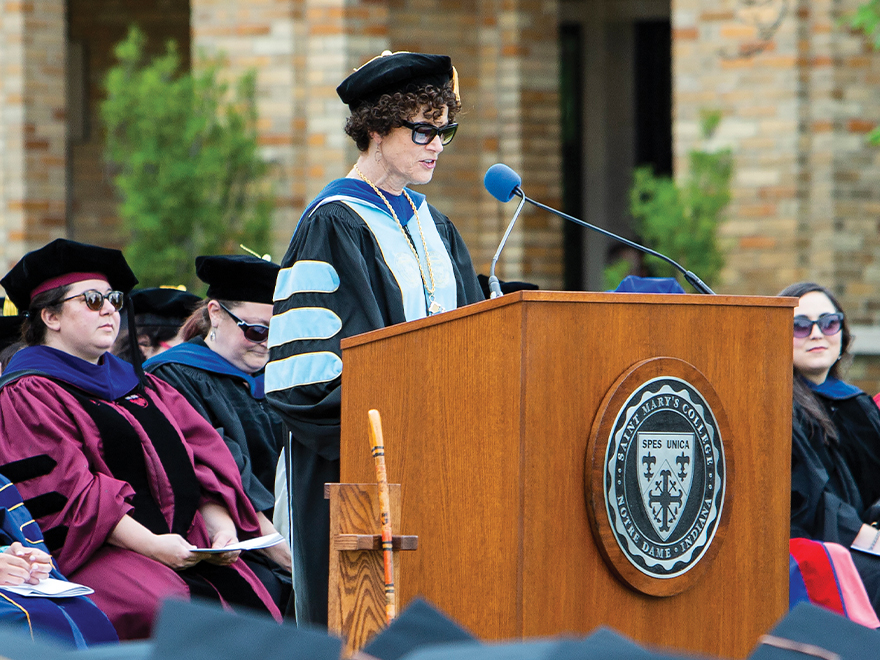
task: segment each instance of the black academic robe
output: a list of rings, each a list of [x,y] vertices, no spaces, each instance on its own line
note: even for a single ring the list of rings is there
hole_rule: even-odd
[[[275,475],[283,442],[281,419],[264,398],[253,396],[249,385],[243,378],[209,369],[208,365],[203,369],[179,362],[160,362],[153,366],[148,362],[145,366],[149,372],[165,381],[183,395],[198,413],[214,427],[226,443],[241,475],[243,487],[255,510],[263,512],[270,521],[273,516]],[[291,590],[291,574],[278,564],[259,553],[245,553],[244,559],[267,589],[282,612],[287,610]],[[189,343],[210,351],[202,338],[193,338]]]
[[[173,361],[152,368],[147,365],[148,370],[177,389],[189,402],[222,436],[240,471],[244,488],[255,509],[264,512],[270,520],[274,504],[274,482],[279,456],[283,443],[281,419],[264,398],[254,398],[247,383],[235,376],[222,374]],[[203,338],[194,338],[191,343],[207,348]]]
[[[873,501],[869,499],[877,492],[880,469],[878,454],[880,447],[880,412],[872,400],[864,393],[842,400],[833,400],[816,393],[817,398],[826,407],[839,435],[839,442],[827,441],[821,428],[810,425],[801,407],[794,404],[792,451],[791,537],[834,542],[849,548],[864,523],[871,523],[867,511]],[[852,556],[875,610],[880,614],[880,559],[854,550]]]
[[[281,265],[272,324],[277,328],[276,319],[288,312],[316,308],[326,309],[339,318],[341,329],[328,339],[307,337],[292,341],[270,336],[270,362],[266,369],[267,397],[282,417],[291,435],[287,466],[298,621],[326,626],[329,552],[329,504],[324,498],[323,483],[339,481],[340,388],[341,376],[308,384],[273,391],[270,387],[270,372],[275,362],[306,354],[332,353],[341,357],[340,341],[344,338],[407,321],[399,285],[383,256],[383,252],[369,227],[351,207],[339,202],[328,202],[301,220]],[[484,299],[467,249],[460,235],[448,218],[430,206],[431,216],[452,263],[457,307]],[[286,270],[301,261],[329,265],[338,276],[338,286],[331,291],[301,291],[280,299],[278,292]],[[422,224],[431,219],[421,217]]]

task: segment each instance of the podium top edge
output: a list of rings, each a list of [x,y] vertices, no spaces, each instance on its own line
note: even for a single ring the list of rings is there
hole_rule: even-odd
[[[730,307],[797,308],[798,297],[685,294],[663,294],[545,291],[534,291],[520,291],[462,307],[430,317],[386,327],[343,339],[340,346],[343,350],[381,339],[416,330],[428,326],[452,321],[468,316],[486,312],[510,305],[525,303],[568,303],[635,304]]]

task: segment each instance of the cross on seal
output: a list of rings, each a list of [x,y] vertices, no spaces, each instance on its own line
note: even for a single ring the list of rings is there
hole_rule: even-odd
[[[671,495],[671,487],[668,481],[672,473],[668,470],[662,470],[660,474],[663,480],[660,495],[650,494],[649,500],[650,504],[660,504],[662,516],[662,522],[659,530],[663,532],[669,531],[670,527],[669,522],[670,513],[672,504],[676,504],[681,505],[683,496],[681,492],[676,496]],[[659,480],[655,486],[660,486]]]

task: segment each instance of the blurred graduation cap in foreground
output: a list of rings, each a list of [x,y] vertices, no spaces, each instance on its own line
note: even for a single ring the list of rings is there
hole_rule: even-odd
[[[880,658],[880,632],[853,622],[837,614],[808,603],[800,603],[765,636],[750,656],[748,660],[810,660],[817,657],[826,660],[866,660],[870,658]]]
[[[584,639],[566,639],[560,638],[504,644],[481,644],[477,642],[466,642],[425,648],[403,656],[403,660],[585,660],[700,660],[700,656],[684,655],[647,648],[603,626]]]
[[[455,642],[476,642],[476,638],[456,623],[422,599],[414,599],[387,628],[379,633],[364,647],[363,652],[381,660],[396,660],[417,649],[424,647]]]
[[[288,660],[295,658],[314,660],[339,660],[343,642],[324,633],[286,623],[279,624],[269,617],[248,612],[240,608],[235,613],[224,610],[220,606],[203,602],[169,600],[162,607],[152,634],[153,649],[150,658],[154,660],[217,660],[237,658],[253,658],[261,660]]]
[[[104,644],[81,650],[76,650],[71,647],[55,641],[48,634],[35,631],[34,639],[20,630],[0,623],[0,658],[11,660],[149,660],[152,649],[151,641],[141,641]]]

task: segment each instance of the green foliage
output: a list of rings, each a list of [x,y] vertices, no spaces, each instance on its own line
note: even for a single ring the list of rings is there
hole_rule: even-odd
[[[145,55],[146,37],[140,30],[132,27],[126,39],[114,48],[118,63],[109,72],[106,79],[107,96],[100,109],[107,129],[106,157],[115,169],[114,183],[121,198],[119,213],[131,236],[125,254],[143,286],[184,283],[198,288],[193,265],[195,255],[237,252],[240,242],[262,253],[268,247],[272,201],[267,175],[268,166],[259,156],[256,137],[255,73],[251,72],[235,82],[234,93],[218,79],[219,62],[210,62],[196,73],[181,71],[181,61],[175,43],[169,42],[163,54],[149,60]]]
[[[862,32],[871,39],[875,49],[880,48],[880,0],[870,0],[859,7],[856,12],[844,21],[851,29]]]
[[[880,0],[870,0],[859,7],[853,15],[845,19],[844,24],[854,30],[862,32],[870,39],[875,50],[880,49]],[[880,144],[880,127],[875,127],[868,135],[868,141],[872,144],[876,145]]]
[[[670,257],[698,275],[710,286],[715,282],[723,266],[724,258],[717,244],[716,235],[722,212],[731,199],[732,153],[728,148],[713,152],[696,149],[690,152],[688,177],[680,185],[668,177],[656,176],[650,166],[636,169],[630,195],[630,211],[636,222],[636,230],[649,247]],[[704,141],[710,138],[720,122],[721,116],[719,112],[703,112],[701,126]],[[660,276],[678,276],[684,285],[683,279],[669,264],[649,256],[646,261],[652,272]]]

